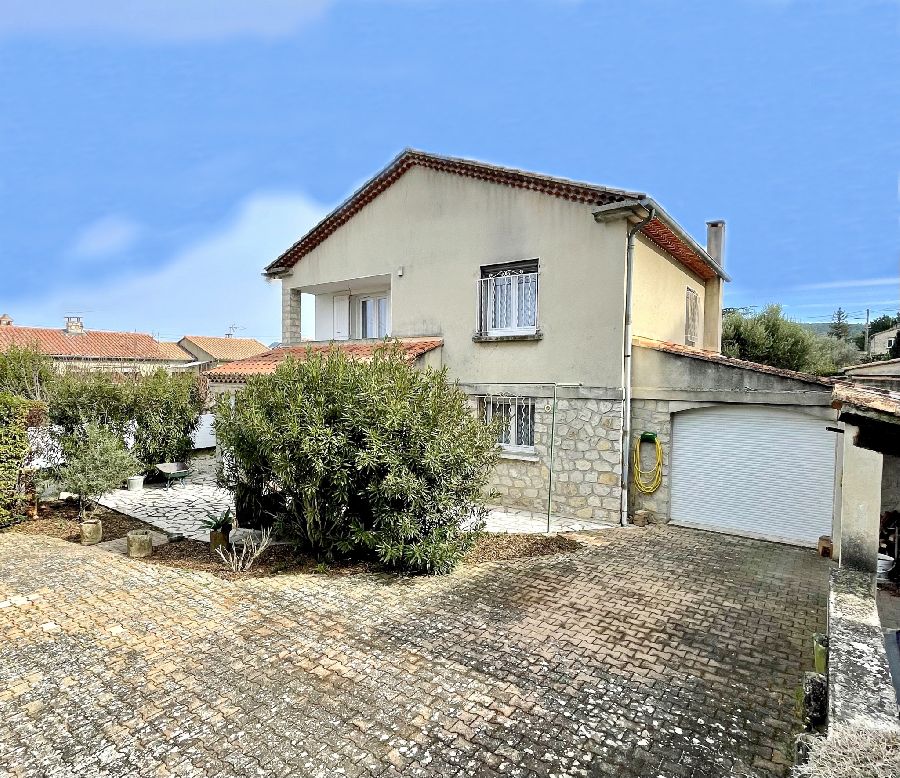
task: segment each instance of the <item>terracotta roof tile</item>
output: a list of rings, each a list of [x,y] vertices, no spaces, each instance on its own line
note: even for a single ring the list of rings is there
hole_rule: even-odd
[[[870,387],[852,383],[840,382],[834,386],[832,406],[837,409],[845,410],[846,405],[900,418],[900,392]]]
[[[68,334],[62,329],[9,325],[0,327],[0,351],[4,351],[11,346],[32,347],[47,355],[56,357],[137,360],[169,360],[158,344],[149,334],[140,333],[87,330],[81,333]]]
[[[381,345],[382,341],[365,340],[367,341],[312,341],[295,346],[276,348],[250,358],[219,366],[204,374],[209,380],[223,382],[240,382],[252,376],[274,373],[278,365],[290,355],[299,360],[305,359],[308,353],[323,353],[333,348],[346,352],[353,358],[365,360],[371,359],[377,347]],[[441,346],[443,342],[441,338],[400,338],[395,340],[400,344],[411,362],[423,355]]]
[[[635,337],[632,342],[636,346],[724,365],[806,382],[827,386],[831,386],[835,383],[835,379],[784,369],[740,359],[729,357],[717,352],[690,347],[666,341],[660,341],[642,337]]]
[[[166,358],[172,361],[194,361],[194,356],[181,347],[175,342],[168,342],[158,341],[159,350],[164,354]]]
[[[274,261],[266,267],[265,273],[275,275],[287,271],[363,208],[415,166],[542,193],[572,201],[597,206],[646,197],[644,193],[623,190],[469,160],[447,157],[414,150],[405,150],[384,169],[365,184]],[[655,219],[642,230],[653,241],[704,279],[712,278],[717,274],[690,245],[686,244],[663,220]]]
[[[182,340],[193,344],[209,354],[216,360],[237,360],[255,356],[268,351],[269,347],[257,340],[248,338],[238,338],[203,336],[185,336]]]

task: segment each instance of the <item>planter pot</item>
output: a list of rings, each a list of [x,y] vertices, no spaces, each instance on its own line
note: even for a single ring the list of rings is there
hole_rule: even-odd
[[[130,558],[142,558],[150,556],[153,550],[152,541],[152,537],[149,530],[134,530],[127,533],[127,553]]]
[[[82,522],[80,526],[81,536],[81,543],[84,545],[91,545],[99,543],[102,538],[102,521],[98,519],[87,519]]]
[[[210,551],[212,555],[218,557],[217,549],[221,547],[227,551],[230,547],[229,538],[231,527],[228,527],[222,530],[210,530]]]
[[[140,475],[127,478],[127,487],[128,491],[138,491],[143,489],[144,477],[145,476]]]

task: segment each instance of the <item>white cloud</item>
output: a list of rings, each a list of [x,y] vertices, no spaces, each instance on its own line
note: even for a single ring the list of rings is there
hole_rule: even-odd
[[[112,215],[102,218],[92,223],[82,230],[75,240],[71,249],[71,254],[76,257],[87,259],[100,258],[124,252],[133,247],[137,240],[141,231],[140,225],[132,220],[122,216]]]
[[[848,279],[833,281],[800,285],[794,288],[800,290],[816,290],[875,287],[896,285],[900,285],[900,276],[894,276],[892,277],[886,277],[862,279]]]
[[[317,19],[335,0],[158,0],[85,0],[79,3],[68,0],[0,0],[0,35],[40,35],[73,34],[104,37],[119,36],[160,41],[216,40],[246,36],[272,38],[289,36],[304,25]]]
[[[186,334],[224,335],[230,325],[238,325],[237,336],[255,337],[267,343],[281,338],[280,284],[263,279],[262,269],[324,216],[326,209],[299,193],[256,193],[246,198],[223,227],[177,252],[161,269],[138,276],[114,279],[50,292],[47,296],[20,301],[13,317],[21,324],[52,326],[61,322],[65,313],[83,313],[87,328],[158,333],[161,339],[176,339]],[[311,310],[306,311],[304,330],[309,331]]]

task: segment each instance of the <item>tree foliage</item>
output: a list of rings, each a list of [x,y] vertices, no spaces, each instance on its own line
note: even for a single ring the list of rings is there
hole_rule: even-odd
[[[36,401],[46,400],[48,387],[54,378],[53,364],[49,357],[33,348],[13,345],[0,354],[0,392]]]
[[[801,325],[786,318],[779,305],[770,305],[757,314],[747,315],[737,312],[728,313],[723,320],[722,349],[726,355],[785,369],[804,371],[810,366],[813,343],[813,335]]]
[[[159,462],[184,460],[192,450],[191,435],[197,425],[203,402],[197,377],[188,373],[170,373],[159,369],[149,375],[75,371],[60,375],[54,381],[50,392],[49,413],[51,423],[60,427],[64,435],[71,437],[91,422],[101,426],[125,444],[129,445],[146,470]]]
[[[445,371],[413,369],[398,344],[384,344],[370,362],[353,361],[338,349],[324,354],[307,353],[305,361],[285,360],[273,375],[254,378],[233,397],[221,397],[216,407],[216,437],[224,454],[219,483],[233,490],[251,491],[260,503],[275,493],[281,506],[280,525],[300,546],[324,558],[352,555],[374,557],[387,566],[415,572],[445,573],[462,557],[472,538],[467,524],[483,513],[482,493],[496,456],[496,432],[473,415],[463,392],[448,383]]]
[[[29,410],[27,402],[17,396],[6,393],[0,393],[0,526],[4,526],[14,519],[17,512],[20,495],[19,487],[22,469],[28,449],[28,439],[26,425]]]
[[[141,466],[140,462],[126,450],[123,441],[108,429],[95,422],[90,422],[74,434],[67,435],[62,438],[62,448],[66,463],[60,467],[59,480],[63,489],[78,495],[80,512],[82,516],[102,495],[118,487],[128,477],[137,473]]]
[[[834,313],[828,328],[828,336],[843,341],[847,340],[850,334],[850,327],[847,314],[840,306]]]
[[[758,313],[748,315],[736,310],[727,314],[723,321],[722,350],[726,355],[785,369],[824,375],[836,373],[842,368],[857,361],[858,355],[850,343],[833,337],[816,335],[800,324],[786,318],[779,305],[770,305]]]

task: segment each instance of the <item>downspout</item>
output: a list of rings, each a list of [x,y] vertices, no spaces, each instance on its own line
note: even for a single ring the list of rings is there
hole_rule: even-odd
[[[654,218],[656,212],[653,204],[648,206],[648,215],[632,227],[627,234],[625,293],[624,344],[623,369],[624,396],[621,453],[621,490],[620,523],[622,527],[628,524],[628,504],[630,468],[632,359],[632,323],[634,244],[636,234]]]

